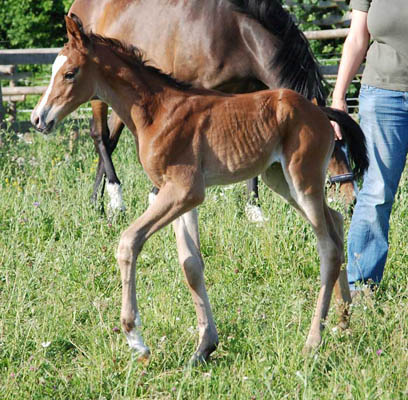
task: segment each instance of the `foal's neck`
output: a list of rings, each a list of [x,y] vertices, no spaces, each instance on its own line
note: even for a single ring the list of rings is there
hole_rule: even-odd
[[[98,88],[98,96],[112,107],[126,125],[135,135],[141,133],[145,127],[151,125],[154,120],[157,111],[165,97],[174,95],[177,90],[166,82],[164,78],[141,65],[139,66],[129,65],[118,58],[118,65],[111,64],[102,66],[102,75],[103,79]]]

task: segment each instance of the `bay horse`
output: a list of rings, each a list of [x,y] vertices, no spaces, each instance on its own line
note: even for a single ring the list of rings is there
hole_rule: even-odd
[[[180,80],[188,82],[199,88],[215,89],[229,93],[242,93],[283,87],[292,89],[311,99],[315,98],[319,105],[324,105],[326,97],[321,73],[307,40],[278,0],[172,0],[74,0],[69,13],[79,16],[88,31],[123,41],[143,49],[146,58],[154,62],[156,67]],[[93,121],[91,132],[99,158],[92,199],[96,201],[100,184],[105,173],[107,178],[107,189],[111,199],[110,208],[124,209],[120,183],[111,159],[111,155],[117,144],[124,125],[114,112],[107,126],[107,105],[99,100],[92,101]],[[336,142],[334,155],[329,165],[330,175],[336,175],[347,204],[354,202],[353,178],[340,144]],[[248,182],[248,191],[253,193],[256,204],[258,197],[257,177]]]
[[[79,19],[66,17],[68,41],[55,60],[49,86],[32,113],[31,121],[38,130],[47,133],[60,121],[83,103],[97,97],[109,104],[134,135],[140,161],[151,182],[160,189],[155,200],[140,217],[123,232],[118,245],[117,256],[122,282],[121,324],[130,346],[141,359],[149,359],[150,351],[143,341],[135,287],[136,262],[144,244],[154,233],[172,222],[175,230],[179,260],[192,296],[198,320],[199,343],[192,360],[196,362],[207,360],[218,344],[218,336],[205,286],[203,273],[204,265],[200,250],[196,207],[204,201],[206,187],[234,183],[261,174],[265,183],[290,203],[311,225],[317,238],[317,246],[320,258],[321,287],[306,344],[306,349],[317,347],[321,341],[321,333],[334,286],[337,299],[343,304],[341,311],[341,327],[348,323],[347,304],[351,302],[345,269],[339,273],[344,260],[342,215],[326,205],[324,188],[327,165],[334,146],[334,135],[330,120],[337,120],[345,129],[343,134],[349,144],[357,175],[361,175],[367,166],[364,136],[358,125],[345,113],[338,110],[318,107],[301,95],[289,89],[266,90],[248,94],[227,94],[211,90],[193,88],[146,64],[137,48],[125,45],[119,41],[83,31]]]

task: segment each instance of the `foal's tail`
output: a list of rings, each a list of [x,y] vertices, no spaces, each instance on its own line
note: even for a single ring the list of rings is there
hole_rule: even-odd
[[[362,176],[367,169],[369,164],[366,146],[365,136],[358,123],[345,112],[337,109],[322,106],[320,108],[327,116],[330,120],[338,123],[341,129],[344,139],[348,146],[351,160],[354,165],[353,172],[356,178]]]

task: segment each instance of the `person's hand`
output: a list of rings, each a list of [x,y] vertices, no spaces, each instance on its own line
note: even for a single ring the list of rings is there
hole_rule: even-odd
[[[337,109],[339,109],[345,112],[347,112],[347,106],[345,98],[337,98],[333,97],[331,107]],[[335,140],[342,140],[342,135],[340,127],[337,122],[333,121],[331,121],[331,123],[333,127],[335,136]]]

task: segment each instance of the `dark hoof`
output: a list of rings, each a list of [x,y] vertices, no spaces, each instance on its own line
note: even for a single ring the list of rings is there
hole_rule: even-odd
[[[90,198],[90,203],[92,207],[97,211],[99,207],[100,214],[103,216],[106,215],[103,200],[102,202],[102,198],[99,204],[98,201],[99,199],[97,195],[92,194],[92,195]]]
[[[196,351],[192,357],[189,362],[189,366],[193,367],[196,366],[206,364],[209,360],[211,354],[216,350],[218,343],[212,345],[206,349],[205,350],[201,350],[200,348]]]

